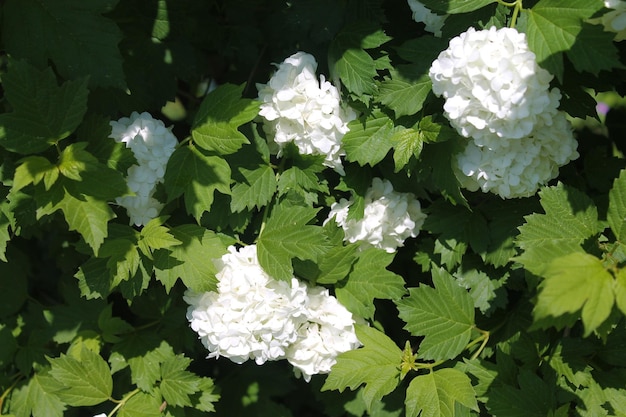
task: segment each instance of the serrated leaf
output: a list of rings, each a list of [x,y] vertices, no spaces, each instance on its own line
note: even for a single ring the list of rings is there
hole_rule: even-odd
[[[357,259],[357,251],[360,245],[354,244],[348,244],[350,245],[332,248],[319,262],[318,265],[320,273],[316,280],[317,283],[324,284],[333,284],[347,277]]]
[[[28,384],[20,388],[14,389],[11,393],[11,398],[9,410],[17,416],[21,416],[26,415],[34,417],[62,417],[66,408],[62,401],[49,390],[50,381],[51,377],[47,375],[35,374],[29,379]]]
[[[125,88],[125,78],[122,66],[122,59],[118,46],[122,37],[119,29],[113,21],[101,15],[111,11],[117,2],[116,0],[97,0],[86,2],[79,0],[8,0],[4,6],[3,35],[4,45],[11,56],[25,59],[39,66],[45,66],[50,59],[59,73],[66,79],[73,79],[89,76],[92,86]]]
[[[294,191],[299,193],[304,194],[310,191],[319,191],[328,193],[328,186],[316,175],[320,170],[318,165],[310,165],[305,167],[293,166],[284,171],[280,176],[278,183],[277,190],[281,196],[286,194],[290,191]]]
[[[160,417],[163,415],[160,409],[162,402],[154,396],[143,392],[139,392],[131,397],[118,411],[117,416],[122,417]]]
[[[280,280],[288,280],[292,278],[293,274],[292,258],[316,261],[319,256],[325,254],[330,247],[322,227],[307,224],[316,216],[318,210],[306,207],[284,207],[279,205],[275,207],[257,241],[257,253],[260,265],[270,276]]]
[[[557,317],[567,313],[572,313],[582,309],[582,319],[585,329],[585,336],[587,336],[604,322],[608,318],[614,303],[614,296],[613,289],[614,281],[612,276],[604,267],[601,260],[587,253],[572,253],[553,260],[543,273],[545,279],[541,284],[537,303],[534,310],[535,317],[542,318],[549,316]]]
[[[346,388],[353,390],[365,383],[362,393],[367,409],[371,409],[373,404],[395,389],[400,381],[400,366],[402,362],[402,350],[385,334],[371,327],[356,325],[355,329],[358,340],[363,344],[362,348],[340,354],[337,358],[337,362],[332,368],[321,390],[337,390],[341,392]]]
[[[45,150],[55,143],[68,137],[79,125],[87,109],[87,99],[88,93],[86,79],[67,81],[59,87],[54,74],[50,68],[40,71],[23,61],[11,61],[9,69],[2,77],[2,83],[7,99],[13,108],[13,112],[0,115],[0,145],[8,150],[23,154],[37,153]]]
[[[53,187],[48,195],[49,200],[42,196],[45,203],[37,212],[39,218],[45,215],[49,215],[60,209],[62,212],[70,230],[79,232],[83,238],[89,245],[96,255],[108,232],[107,229],[107,222],[115,217],[114,213],[106,202],[94,198],[90,195],[75,195],[71,188],[71,182],[59,181]]]
[[[432,82],[428,74],[423,71],[420,65],[398,65],[395,70],[391,71],[391,78],[387,79],[380,84],[377,96],[379,101],[390,109],[394,111],[396,117],[415,114],[421,110],[424,102],[431,90],[432,86]]]
[[[405,404],[407,417],[427,416],[432,417],[455,417],[455,403],[459,403],[477,412],[478,406],[475,396],[476,396],[469,377],[459,370],[450,368],[444,368],[433,372],[415,377],[407,387]]]
[[[421,0],[420,2],[428,8],[432,10],[447,14],[452,14],[465,13],[473,11],[486,6],[497,1],[498,0],[474,0],[470,1],[464,0]]]
[[[91,258],[79,267],[79,269],[74,276],[77,280],[81,295],[87,299],[106,298],[109,294],[112,288],[113,277],[107,264],[107,259],[97,258]]]
[[[232,189],[231,202],[231,211],[238,213],[245,209],[252,210],[255,208],[260,208],[268,204],[271,200],[277,188],[276,174],[270,165],[260,165],[254,169],[250,169],[243,167],[238,168],[238,174],[242,176],[243,180],[234,185]]]
[[[520,232],[516,240],[517,245],[524,251],[516,260],[535,275],[541,275],[544,270],[555,258],[575,252],[583,252],[581,245],[584,241],[600,232],[602,228],[598,221],[597,209],[589,197],[573,188],[560,184],[556,186],[543,188],[539,193],[541,204],[546,214],[535,213],[525,217],[526,223],[519,228]]]
[[[368,23],[358,22],[344,28],[335,38],[329,47],[329,54],[331,65],[331,73],[333,77],[338,76],[349,91],[357,95],[376,93],[376,84],[374,80],[377,74],[377,65],[373,58],[364,50],[377,47],[388,41],[389,37],[377,27]]]
[[[626,314],[626,269],[621,268],[616,275],[615,290],[614,288],[615,294],[615,303],[622,313]]]
[[[168,292],[179,277],[187,287],[197,292],[216,291],[217,280],[215,276],[217,269],[211,260],[218,259],[227,252],[227,243],[215,233],[199,226],[193,225],[182,225],[170,229],[170,234],[182,244],[170,248],[154,251],[154,263],[156,278],[164,284]]]
[[[396,131],[390,139],[393,145],[394,152],[393,153],[395,168],[394,172],[400,171],[403,167],[407,165],[412,157],[417,158],[421,152],[423,147],[422,135],[417,131],[413,129],[408,129],[398,126]]]
[[[170,232],[168,227],[161,225],[165,219],[160,218],[156,218],[149,221],[142,229],[140,233],[139,247],[145,255],[150,255],[155,250],[160,249],[164,249],[179,245],[183,242],[174,237]]]
[[[102,357],[96,353],[84,348],[81,352],[81,356],[80,360],[62,354],[59,358],[49,359],[51,366],[50,375],[64,387],[54,393],[65,403],[72,406],[86,406],[95,405],[108,400],[111,396],[113,387],[113,383],[109,367]]]
[[[363,318],[372,318],[375,312],[374,299],[398,299],[405,294],[404,281],[402,277],[386,269],[393,260],[395,254],[372,248],[368,248],[358,254],[357,261],[346,282],[336,286],[336,295],[341,304],[353,313]]]
[[[147,332],[134,332],[129,334],[120,342],[113,346],[111,357],[114,361],[118,369],[123,369],[127,366],[130,366],[131,376],[131,380],[139,388],[145,392],[152,391],[155,384],[161,377],[160,368],[160,364],[169,359],[175,357],[173,349],[168,343],[160,339],[156,334]]]
[[[369,118],[363,121],[358,119],[352,121],[348,124],[349,132],[345,134],[342,140],[342,145],[346,153],[347,159],[352,162],[357,162],[362,166],[368,164],[373,166],[382,160],[393,146],[391,139],[393,135],[393,121],[381,112],[376,112]]]
[[[177,148],[169,159],[164,178],[165,188],[169,202],[184,194],[185,207],[188,214],[193,215],[198,222],[203,213],[210,210],[214,200],[214,191],[218,191],[223,194],[230,194],[230,186],[231,172],[230,167],[224,159],[218,156],[208,156],[203,154],[194,145]]]
[[[526,33],[529,47],[535,54],[540,65],[554,75],[562,83],[564,69],[562,53],[571,49],[576,42],[583,25],[583,20],[588,18],[601,9],[603,4],[599,1],[579,0],[542,0],[529,9],[525,9],[522,14],[526,28]]]
[[[169,404],[176,406],[189,406],[192,404],[189,398],[190,395],[196,392],[199,388],[200,378],[192,373],[186,370],[190,364],[191,360],[182,356],[177,356],[164,361],[161,365],[161,382],[159,387],[165,401]]]
[[[406,323],[404,328],[416,336],[425,336],[419,347],[419,357],[429,360],[442,360],[451,359],[457,356],[464,350],[470,339],[474,323],[474,309],[473,300],[466,290],[460,287],[452,276],[443,269],[433,268],[432,273],[434,288],[424,285],[409,289],[409,296],[396,302],[399,311],[399,315]]]
[[[224,155],[234,153],[245,144],[250,143],[246,136],[236,129],[241,125],[250,121],[258,114],[259,103],[250,99],[241,98],[244,85],[238,86],[230,84],[225,84],[220,86],[205,97],[195,117],[192,129],[192,136],[196,144],[204,149]]]
[[[423,170],[429,173],[432,179],[434,185],[448,201],[455,205],[459,204],[468,207],[468,203],[460,190],[460,185],[453,169],[453,159],[456,148],[459,144],[459,141],[448,141],[440,143],[431,143],[424,147],[417,165]]]
[[[445,125],[433,120],[432,116],[426,116],[420,120],[418,127],[420,132],[423,136],[424,143],[440,143],[460,137],[458,133],[448,125]]]
[[[58,168],[50,162],[47,158],[39,156],[30,156],[21,160],[21,164],[16,168],[12,190],[17,191],[30,184],[39,184],[43,179],[46,190],[49,190],[50,188],[58,178],[59,172]]]
[[[495,386],[491,389],[487,403],[487,407],[492,415],[500,415],[510,417],[544,417],[550,414],[554,407],[555,400],[553,387],[534,374],[527,370],[522,370],[518,378],[519,388],[508,385]]]
[[[575,42],[567,52],[567,56],[572,62],[575,68],[579,72],[588,72],[597,76],[604,70],[610,70],[614,68],[624,68],[624,66],[620,61],[619,54],[617,49],[612,41],[615,35],[614,33],[604,31],[601,26],[584,23],[581,31],[578,35]]]
[[[609,193],[609,204],[607,216],[607,221],[617,240],[626,241],[626,170],[621,170],[619,177],[614,180],[613,185]]]

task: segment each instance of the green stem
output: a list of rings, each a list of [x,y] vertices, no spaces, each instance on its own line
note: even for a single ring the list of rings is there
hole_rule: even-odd
[[[515,28],[517,18],[519,13],[522,8],[522,0],[517,0],[515,3],[514,8],[509,27],[511,28]]]
[[[122,400],[118,401],[111,399],[111,401],[116,402],[117,402],[117,404],[115,408],[106,416],[108,417],[112,417],[119,409],[125,405],[127,401],[140,391],[138,387],[136,389],[128,393],[124,396]]]
[[[477,358],[481,354],[485,347],[488,341],[490,336],[490,332],[478,328],[474,328],[482,335],[479,336],[468,344],[465,349],[469,349],[481,341],[481,344],[471,357],[472,360]]]
[[[4,391],[0,397],[0,415],[2,415],[2,410],[4,402],[6,398],[10,393],[24,377],[24,375],[20,374],[18,374],[17,378],[10,387],[9,387]]]

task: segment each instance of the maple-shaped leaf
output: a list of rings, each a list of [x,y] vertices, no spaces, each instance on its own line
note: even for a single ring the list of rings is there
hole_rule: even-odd
[[[434,288],[424,285],[409,289],[409,297],[396,301],[400,318],[407,322],[404,328],[416,336],[424,336],[418,351],[419,357],[429,360],[444,360],[454,358],[464,350],[470,339],[472,331],[475,326],[474,319],[475,312],[473,299],[466,290],[459,286],[453,277],[443,269],[433,268],[432,273]]]
[[[398,299],[405,294],[404,281],[402,277],[385,268],[393,261],[394,255],[375,248],[368,248],[358,254],[356,262],[346,281],[338,284],[336,288],[336,295],[341,304],[353,313],[364,318],[372,318],[375,310],[374,299]]]
[[[451,368],[444,368],[423,375],[419,375],[412,380],[407,388],[405,401],[407,417],[416,417],[420,415],[426,417],[455,417],[455,402],[478,412],[478,405],[476,399],[476,395],[469,377],[461,371]]]
[[[203,149],[224,155],[235,153],[242,145],[250,143],[246,136],[238,130],[239,126],[252,120],[257,116],[259,105],[257,101],[242,98],[243,85],[224,84],[214,90],[206,96],[196,114],[192,128],[192,136],[196,144]]]
[[[385,79],[379,86],[378,101],[394,111],[396,117],[415,114],[421,110],[424,102],[432,88],[432,82],[427,72],[425,73],[420,65],[398,65],[390,74],[390,78]]]
[[[0,145],[8,150],[23,154],[37,153],[45,150],[54,144],[68,137],[79,125],[87,109],[87,100],[88,92],[86,79],[67,81],[59,87],[55,75],[50,68],[40,71],[24,61],[10,61],[9,70],[2,76],[2,85],[7,99],[13,108],[12,112],[0,115]]]
[[[554,415],[552,412],[556,404],[554,387],[546,383],[543,379],[527,370],[522,370],[517,379],[519,387],[508,385],[499,385],[495,386],[490,390],[487,402],[487,407],[493,415],[500,415],[510,417],[544,417],[548,415]]]
[[[231,203],[231,210],[237,213],[246,209],[253,210],[255,207],[260,208],[268,204],[271,200],[277,188],[276,174],[270,165],[260,165],[252,169],[241,167],[237,168],[235,176],[240,176],[243,180],[237,182],[232,188]]]
[[[280,280],[290,280],[293,276],[293,267],[291,262],[292,258],[316,261],[319,256],[327,252],[331,246],[328,242],[322,227],[308,224],[316,215],[318,210],[306,207],[284,207],[280,205],[275,207],[257,241],[258,257],[260,265],[270,276]]]
[[[337,390],[341,392],[346,388],[354,390],[365,383],[362,393],[368,411],[372,408],[373,403],[377,402],[396,388],[400,381],[400,368],[403,357],[403,352],[390,338],[383,333],[373,328],[358,324],[355,328],[358,340],[362,343],[363,347],[340,354],[337,358],[337,362],[332,368],[321,390]]]
[[[541,275],[547,266],[556,258],[575,252],[584,252],[581,245],[585,240],[599,233],[603,228],[598,219],[597,209],[590,198],[583,193],[573,188],[560,183],[556,186],[546,187],[539,192],[540,202],[546,214],[535,213],[525,217],[526,223],[519,227],[520,234],[517,236],[516,243],[524,252],[514,259],[519,262],[528,270],[536,275]]]
[[[200,378],[194,374],[186,370],[191,362],[191,360],[181,355],[176,356],[168,359],[161,364],[160,368],[161,374],[160,391],[167,403],[176,406],[188,406],[192,405],[189,396],[199,390]]]
[[[626,241],[626,170],[621,170],[618,178],[615,179],[612,187],[609,193],[609,204],[607,216],[608,224],[617,240],[622,241]]]
[[[214,194],[216,190],[223,194],[230,194],[231,169],[228,164],[223,158],[213,155],[206,155],[193,145],[178,147],[169,159],[164,178],[165,188],[169,202],[183,195],[187,213],[193,216],[198,222],[203,214],[211,209],[214,199]]]
[[[543,273],[544,280],[540,285],[540,290],[534,313],[536,318],[544,318],[548,316],[558,317],[566,313],[572,313],[582,309],[582,319],[585,329],[585,337],[597,328],[609,317],[615,300],[613,276],[607,271],[599,258],[586,253],[572,253],[552,260]]]
[[[346,153],[346,157],[348,161],[358,162],[362,166],[368,164],[372,166],[383,160],[386,155],[393,145],[391,139],[394,133],[392,120],[382,112],[376,112],[364,120],[355,119],[348,124],[349,132],[345,134],[342,140],[342,145]]]
[[[88,76],[92,86],[103,87],[114,87],[122,89],[126,87],[124,71],[122,67],[122,57],[118,48],[118,44],[122,38],[122,33],[115,23],[101,14],[112,11],[118,0],[94,0],[86,2],[82,0],[8,0],[3,6],[4,11],[2,32],[4,45],[11,56],[26,59],[43,68],[51,60],[59,73],[66,79],[74,79]],[[45,97],[44,92],[38,91],[38,97]]]

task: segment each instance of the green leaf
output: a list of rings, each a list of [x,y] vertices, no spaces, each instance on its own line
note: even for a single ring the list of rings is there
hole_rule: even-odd
[[[537,303],[534,312],[536,318],[543,318],[550,316],[558,317],[566,313],[572,313],[582,309],[582,318],[585,329],[585,336],[587,336],[603,323],[608,318],[614,303],[614,295],[613,290],[614,280],[612,276],[604,267],[601,260],[587,253],[572,253],[553,260],[543,273],[545,279],[541,284]]]
[[[258,114],[259,103],[250,99],[242,99],[243,85],[237,86],[230,84],[224,84],[213,91],[206,96],[197,113],[192,128],[192,136],[196,144],[204,149],[224,155],[236,152],[242,145],[250,143],[246,136],[236,129],[241,125],[250,121]]]
[[[182,225],[170,229],[170,233],[174,238],[182,243],[171,248],[154,251],[154,263],[156,278],[164,284],[167,290],[171,288],[179,277],[187,287],[197,292],[211,291],[216,289],[217,281],[215,277],[217,270],[212,260],[218,259],[227,252],[228,243],[224,242],[220,236],[202,227],[194,225]]]
[[[65,403],[72,406],[86,406],[95,405],[105,401],[111,397],[113,388],[113,383],[110,370],[107,364],[101,356],[85,348],[81,352],[81,356],[80,360],[62,354],[59,358],[49,359],[51,366],[50,375],[64,387],[54,393]]]
[[[194,146],[191,145],[177,148],[169,159],[164,178],[165,189],[168,196],[168,201],[172,201],[183,194],[187,213],[194,216],[197,222],[201,218],[203,213],[210,210],[214,200],[214,191],[216,190],[223,194],[230,194],[230,183],[231,171],[229,165],[223,158],[216,156],[207,156]]]
[[[30,156],[21,160],[22,163],[16,168],[13,184],[13,190],[16,191],[20,190],[30,184],[38,184],[43,180],[47,191],[50,188],[58,178],[59,174],[59,169],[48,160],[47,158],[39,156]]]
[[[626,241],[626,170],[621,170],[619,177],[614,180],[613,186],[609,193],[609,204],[607,216],[608,223],[617,240]]]
[[[419,121],[419,130],[423,137],[424,142],[429,143],[439,143],[459,138],[459,134],[453,129],[450,126],[442,124],[432,118],[432,116],[426,116]]]
[[[247,208],[249,211],[255,208],[260,208],[268,204],[271,200],[277,188],[276,174],[270,165],[260,165],[254,169],[250,169],[243,167],[238,168],[238,173],[243,179],[235,184],[232,189],[231,210],[234,212],[240,212]]]
[[[525,217],[526,223],[519,228],[520,232],[516,240],[517,244],[524,252],[515,259],[531,272],[536,275],[541,275],[547,266],[556,258],[575,252],[583,252],[581,245],[584,241],[600,232],[603,228],[598,221],[597,209],[589,197],[573,188],[560,184],[556,186],[543,188],[539,193],[541,204],[546,214],[535,213]]]
[[[179,245],[183,242],[177,239],[170,233],[170,229],[161,224],[166,220],[163,218],[155,218],[148,222],[142,229],[140,233],[139,247],[144,254],[148,256],[155,250],[160,249],[164,249]]]
[[[143,392],[139,392],[131,397],[119,410],[119,411],[116,415],[119,417],[160,417],[163,415],[160,409],[162,403],[161,400],[152,395]]]
[[[541,0],[531,8],[523,10],[522,15],[528,42],[529,47],[536,54],[537,62],[555,76],[562,84],[564,67],[562,53],[571,49],[576,42],[583,26],[583,21],[591,16],[602,8],[602,2],[597,0]]]
[[[615,303],[622,313],[626,314],[626,269],[621,268],[616,275],[616,279],[614,291],[615,291]]]
[[[474,0],[470,1],[464,0],[421,0],[421,3],[431,10],[439,12],[443,14],[450,14],[465,13],[473,11],[486,6],[497,1],[498,0]]]
[[[424,102],[431,90],[432,84],[430,77],[422,70],[421,65],[398,65],[395,70],[391,71],[391,77],[382,82],[379,87],[378,100],[389,108],[394,111],[396,117],[415,114],[421,110]]]
[[[159,386],[164,399],[168,404],[176,406],[189,406],[192,404],[189,398],[190,395],[196,392],[199,388],[200,378],[186,370],[190,364],[191,360],[180,355],[165,361],[161,364],[161,382]]]
[[[37,211],[39,219],[45,215],[49,215],[60,209],[62,211],[70,231],[78,231],[96,254],[107,235],[107,222],[115,217],[114,213],[106,202],[94,198],[89,195],[76,195],[70,189],[71,183],[60,181],[54,185],[49,194],[53,200],[48,202]],[[59,197],[59,201],[54,201]]]
[[[393,146],[391,139],[394,133],[393,126],[393,121],[381,112],[376,112],[364,121],[357,119],[349,122],[348,126],[350,130],[344,136],[342,140],[342,145],[346,153],[347,159],[352,162],[357,162],[362,166],[368,164],[373,166],[382,160]]]
[[[418,158],[423,148],[423,143],[422,136],[419,131],[398,126],[390,141],[392,142],[394,151],[393,155],[395,167],[395,172],[400,171],[403,167],[407,165],[412,157]]]
[[[395,254],[372,248],[368,248],[358,254],[356,263],[346,282],[336,286],[336,295],[341,304],[353,313],[364,318],[372,318],[375,312],[374,299],[399,299],[405,294],[404,281],[402,277],[386,269],[393,260]]]
[[[416,336],[425,336],[419,347],[419,357],[429,360],[442,360],[451,359],[457,356],[464,350],[470,339],[474,323],[474,309],[473,300],[466,290],[460,287],[452,276],[443,269],[433,268],[432,273],[434,288],[423,285],[409,289],[409,296],[396,302],[399,312],[399,317],[407,323],[404,328]]]
[[[73,79],[89,76],[91,86],[125,88],[125,78],[122,66],[122,59],[118,46],[122,37],[121,32],[115,23],[101,15],[112,10],[118,0],[95,0],[87,2],[80,0],[8,0],[4,6],[3,30],[2,34],[5,47],[11,56],[25,59],[43,68],[51,60],[59,73],[66,79]],[[46,96],[43,92],[39,91],[40,98]]]
[[[100,258],[91,258],[79,267],[79,269],[74,276],[77,280],[81,295],[89,300],[99,298],[106,298],[109,294],[111,290],[114,277],[112,275],[107,264],[107,260]]]
[[[49,375],[43,374],[35,374],[30,379],[27,385],[12,391],[9,411],[18,416],[49,417],[62,417],[66,408],[62,401],[53,393],[54,384],[57,383]]]
[[[604,70],[610,70],[614,68],[624,68],[624,65],[620,62],[619,53],[612,40],[616,34],[603,30],[602,26],[584,23],[581,31],[578,35],[575,42],[567,52],[567,56],[572,62],[575,68],[579,72],[588,72],[597,76]]]
[[[349,245],[332,248],[318,263],[320,273],[316,280],[317,283],[324,284],[333,284],[347,277],[357,259],[358,244],[349,244]]]
[[[148,392],[152,391],[154,386],[161,377],[160,364],[171,358],[175,357],[173,349],[167,342],[158,339],[160,337],[153,333],[141,332],[135,332],[128,335],[120,342],[115,344],[109,360],[116,366],[117,370],[123,369],[129,365],[131,373],[131,381],[144,392]]]
[[[487,407],[492,415],[500,415],[510,417],[544,417],[551,414],[554,408],[555,398],[554,388],[536,375],[527,370],[522,370],[518,377],[519,389],[510,385],[503,385],[495,386],[490,390],[487,402]]]
[[[360,22],[345,27],[335,38],[329,47],[329,60],[331,64],[331,76],[338,75],[347,89],[357,95],[372,94],[376,93],[376,84],[374,79],[377,75],[377,64],[374,60],[364,49],[376,48],[391,39],[378,27],[367,22]]]
[[[459,370],[450,368],[444,368],[433,372],[415,377],[407,387],[405,404],[407,417],[427,416],[431,417],[455,417],[455,402],[463,405],[478,412],[478,405],[476,401],[476,396],[469,377]]]
[[[13,108],[13,112],[0,115],[0,145],[8,150],[23,154],[37,153],[45,150],[55,143],[68,137],[79,125],[87,109],[87,100],[88,92],[86,79],[67,81],[59,87],[54,74],[50,68],[41,71],[22,61],[11,61],[8,72],[2,75],[2,83],[7,99]]]
[[[278,205],[274,209],[258,239],[257,246],[259,263],[266,272],[275,279],[288,280],[293,277],[293,267],[291,263],[292,258],[316,261],[319,256],[325,254],[330,247],[322,227],[307,224],[316,216],[318,210],[306,207],[285,207]]]
[[[358,340],[363,344],[362,348],[340,354],[337,358],[337,362],[332,368],[321,390],[337,390],[341,392],[346,388],[354,390],[364,383],[363,396],[367,409],[371,409],[373,404],[395,389],[400,381],[400,366],[402,362],[402,350],[385,334],[371,327],[356,325],[355,329]]]

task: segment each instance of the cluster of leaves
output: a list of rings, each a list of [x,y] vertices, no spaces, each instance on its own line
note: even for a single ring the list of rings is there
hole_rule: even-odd
[[[394,416],[620,416],[626,407],[624,346],[626,342],[626,165],[621,110],[616,106],[600,124],[593,94],[608,92],[622,102],[625,48],[599,26],[587,21],[604,13],[602,0],[530,0],[507,2],[492,0],[421,0],[428,8],[448,16],[440,39],[412,20],[408,3],[383,0],[227,0],[202,1],[190,0],[7,0],[0,2],[0,69],[2,96],[0,103],[0,382],[0,415],[69,416],[104,414],[127,416],[259,415]],[[577,120],[580,159],[563,168],[558,179],[533,197],[511,201],[461,190],[450,163],[464,142],[442,116],[442,101],[433,96],[427,69],[451,38],[471,26],[482,27],[514,25],[525,33],[540,65],[555,75],[554,85],[564,93],[561,108]],[[206,360],[207,352],[187,325],[183,292],[215,290],[216,260],[233,244],[257,244],[260,265],[276,279],[298,278],[327,287],[358,319],[357,334],[364,347],[341,355],[329,376],[314,377],[309,385],[296,377],[285,363],[235,365],[225,360]],[[343,139],[346,176],[323,167],[323,158],[298,154],[295,147],[287,147],[279,159],[271,153],[258,114],[255,83],[267,83],[273,65],[300,49],[316,56],[320,71],[341,88],[344,100],[361,113]],[[166,204],[159,218],[138,229],[114,200],[130,193],[124,175],[135,161],[132,152],[110,138],[109,121],[142,110],[167,120],[180,140],[156,196]],[[416,194],[428,216],[421,233],[393,254],[344,242],[342,229],[324,221],[331,205],[341,198],[352,198],[351,218],[363,217],[363,196],[373,177],[389,178],[396,190]],[[211,79],[220,87],[205,94]]]

